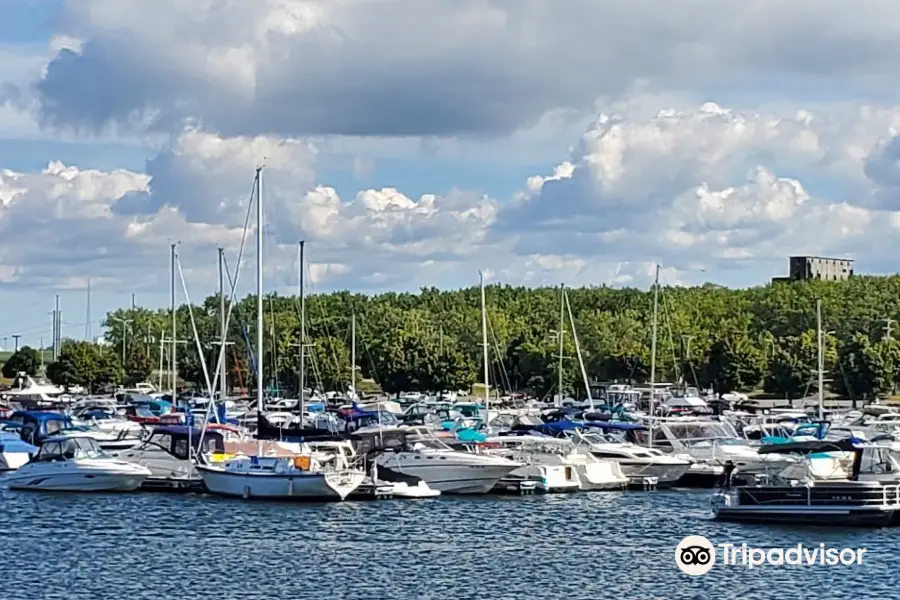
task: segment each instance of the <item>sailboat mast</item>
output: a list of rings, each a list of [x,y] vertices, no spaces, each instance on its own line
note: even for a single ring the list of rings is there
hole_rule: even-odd
[[[176,300],[176,265],[177,255],[176,244],[172,243],[171,248],[171,316],[172,346],[170,358],[171,364],[171,398],[173,405],[177,407],[176,399],[177,395],[177,335]]]
[[[490,396],[489,373],[488,343],[487,330],[487,320],[484,278],[483,272],[479,271],[481,299],[482,323],[484,384],[485,414],[485,426],[489,427],[489,415]]]
[[[655,269],[653,314],[652,323],[651,357],[650,376],[650,399],[649,404],[650,426],[650,439],[649,443],[652,447],[653,441],[653,430],[652,426],[654,414],[655,402],[655,386],[656,352],[657,339],[658,313],[659,279],[659,265],[657,264]]]
[[[558,399],[556,403],[556,407],[561,407],[563,400],[563,378],[564,352],[565,306],[565,288],[563,283],[560,287],[560,315],[558,337],[559,335],[559,350],[558,383]]]
[[[264,386],[263,373],[264,351],[264,337],[263,320],[264,316],[263,303],[263,229],[264,221],[261,189],[262,167],[258,167],[256,173],[257,219],[257,322],[256,358],[257,409],[260,413],[264,412]]]
[[[817,299],[817,329],[818,361],[818,405],[819,421],[824,420],[824,345],[822,325],[821,303],[821,299]]]
[[[358,399],[356,391],[356,321],[355,312],[352,313],[351,328],[351,358],[352,362],[351,367],[351,386],[354,399]]]
[[[300,363],[300,377],[299,404],[301,420],[305,410],[305,350],[306,346],[305,327],[305,301],[304,278],[304,259],[305,241],[300,240],[298,244],[298,294],[300,302]]]
[[[591,395],[589,381],[581,352],[574,320],[567,294],[563,291],[563,296],[568,313],[572,330],[573,338],[581,372],[590,408],[592,411],[594,408],[593,400]]]
[[[224,270],[223,266],[224,258],[224,248],[219,247],[218,250],[218,268],[219,290],[219,305],[220,321],[219,328],[222,357],[222,368],[220,376],[220,401],[224,402],[227,395],[227,384],[226,377],[227,371],[226,367],[227,355],[225,351],[225,345],[227,340],[226,325]]]

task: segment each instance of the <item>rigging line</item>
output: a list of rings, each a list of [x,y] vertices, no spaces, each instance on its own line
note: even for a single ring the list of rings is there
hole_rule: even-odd
[[[340,363],[332,344],[327,344],[331,347],[325,350],[325,360],[330,358],[333,362],[335,368],[335,372],[339,380],[341,375]],[[314,303],[310,302],[309,305],[315,304],[319,312],[322,319],[322,325],[325,331],[326,337],[330,338],[333,337],[329,328],[327,314],[325,313],[324,306],[321,306],[318,300]],[[312,282],[311,271],[310,272],[310,288],[315,284]],[[309,300],[313,297],[312,293]]]
[[[257,188],[256,181],[260,175],[257,171],[251,191],[248,203],[248,207],[242,232],[242,236],[237,259],[237,265],[233,282],[227,267],[227,261],[224,253],[222,253],[223,263],[231,285],[229,296],[228,309],[226,315],[224,332],[227,332],[235,305],[235,297],[240,271],[240,266],[243,256],[250,219],[252,212],[254,192]],[[220,345],[215,378],[216,386],[220,375],[224,378],[224,366],[227,348],[227,344]],[[198,443],[202,446],[203,440],[207,430],[208,417],[204,422]],[[209,404],[210,411],[216,404],[212,400]],[[213,389],[211,386],[209,390],[211,401],[213,397]]]
[[[672,327],[672,319],[670,313],[670,308],[673,313],[674,309],[670,307],[671,300],[668,294],[661,294],[663,297],[663,309],[666,325],[666,329],[668,333],[670,348],[672,355],[675,375],[675,379],[678,380],[679,378],[684,379],[684,374],[680,373],[681,371],[675,348]]]

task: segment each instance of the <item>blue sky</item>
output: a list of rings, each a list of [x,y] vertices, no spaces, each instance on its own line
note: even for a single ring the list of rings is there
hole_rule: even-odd
[[[649,285],[657,262],[666,284],[760,285],[785,271],[789,254],[838,255],[856,259],[858,272],[893,273],[900,218],[900,143],[892,143],[900,122],[892,58],[900,48],[900,8],[877,0],[736,4],[708,0],[654,5],[654,21],[648,21],[642,4],[609,0],[515,3],[391,0],[374,3],[290,0],[204,4],[185,0],[5,0],[0,33],[0,340],[18,332],[29,345],[49,334],[53,297],[60,294],[67,336],[83,336],[87,280],[91,280],[93,333],[107,311],[131,302],[163,307],[168,301],[168,245],[177,240],[193,300],[214,291],[216,246],[235,261],[254,168],[265,162],[267,288],[290,292],[295,282],[295,241],[307,239],[310,290],[348,289],[365,292],[474,285],[481,269],[494,281],[525,285]],[[250,292],[253,273],[245,271],[238,294]]]

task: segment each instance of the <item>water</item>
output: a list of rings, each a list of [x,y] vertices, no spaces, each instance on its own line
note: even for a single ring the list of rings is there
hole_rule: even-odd
[[[520,497],[444,497],[432,500],[294,504],[157,494],[90,495],[14,492],[0,487],[0,536],[4,540],[2,600],[192,599],[245,600],[358,599],[592,599],[618,598],[635,600],[814,598],[820,599],[879,598],[893,596],[895,578],[889,566],[900,539],[900,530],[844,530],[736,525],[710,521],[707,492],[592,493]],[[674,548],[685,535],[704,535],[715,543],[733,542],[765,547],[789,547],[799,543],[868,548],[862,566],[714,567],[710,573],[695,578],[681,573],[674,563]]]

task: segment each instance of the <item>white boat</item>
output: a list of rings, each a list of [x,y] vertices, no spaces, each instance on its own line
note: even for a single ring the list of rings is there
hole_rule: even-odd
[[[327,468],[310,454],[291,457],[272,457],[240,456],[226,461],[222,464],[198,464],[197,468],[208,490],[213,493],[226,496],[251,498],[313,500],[343,500],[360,486],[366,474],[360,470],[349,468]]]
[[[45,440],[38,453],[33,459],[5,479],[10,489],[29,490],[92,492],[131,491],[137,489],[151,473],[147,467],[112,458],[105,454],[94,439],[87,435],[54,436]]]
[[[628,478],[655,478],[659,487],[674,486],[685,474],[691,466],[691,461],[664,453],[658,449],[644,447],[637,444],[621,440],[610,434],[575,430],[566,433],[578,446],[589,452],[596,458],[616,461]]]
[[[17,430],[0,427],[0,471],[15,470],[27,463],[38,451],[38,447],[32,445],[22,441]]]
[[[31,405],[30,408],[49,406],[69,398],[66,394],[64,390],[51,384],[41,383],[36,382],[32,377],[26,374],[21,374],[17,379],[18,385],[12,389],[3,391],[1,395],[6,399],[26,405]]]
[[[559,445],[571,446],[570,442],[545,436],[525,435],[488,437],[484,443],[471,446],[482,453],[495,456],[502,456],[524,464],[503,478],[498,484],[503,490],[523,480],[536,482],[536,490],[546,493],[574,492],[582,489],[582,481],[575,466],[563,463],[558,456],[561,452]]]
[[[523,465],[503,457],[455,451],[442,441],[432,436],[420,435],[408,436],[402,447],[393,452],[389,451],[380,454],[376,460],[378,466],[420,478],[430,487],[443,493],[458,494],[485,494],[493,488],[499,480]]]

